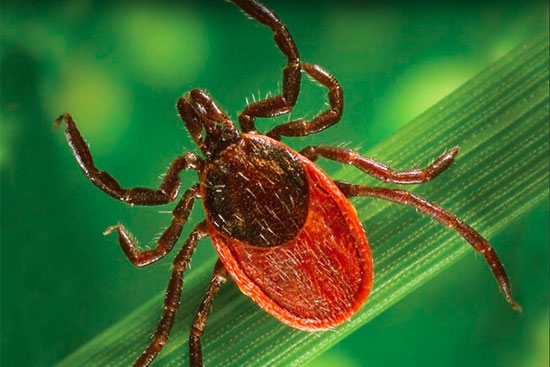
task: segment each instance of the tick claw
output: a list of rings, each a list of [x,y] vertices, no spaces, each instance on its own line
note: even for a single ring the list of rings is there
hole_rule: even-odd
[[[103,235],[108,235],[114,231],[119,229],[119,225],[113,225],[115,226],[111,226],[106,229],[103,233]]]
[[[509,299],[507,300],[513,309],[513,310],[518,312],[522,312],[522,306],[514,301],[515,300]]]
[[[53,128],[53,129],[57,129],[62,122],[72,118],[69,113],[66,112],[62,114],[54,121]]]

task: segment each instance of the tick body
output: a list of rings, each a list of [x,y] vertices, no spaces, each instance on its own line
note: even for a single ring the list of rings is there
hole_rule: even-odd
[[[149,346],[136,361],[134,367],[149,366],[166,344],[179,306],[183,288],[183,276],[198,242],[209,236],[219,256],[203,299],[190,328],[189,346],[190,366],[203,366],[201,342],[212,303],[223,284],[231,277],[242,291],[267,312],[289,326],[306,331],[318,331],[334,328],[351,318],[367,300],[373,281],[373,262],[365,233],[348,197],[372,197],[412,206],[441,224],[454,230],[484,257],[506,299],[514,309],[521,309],[512,297],[507,275],[496,253],[485,238],[454,215],[438,205],[405,190],[385,187],[374,187],[332,180],[314,163],[320,157],[351,165],[380,181],[397,184],[421,184],[435,178],[454,162],[458,147],[445,152],[425,168],[398,171],[349,149],[327,146],[307,146],[297,153],[280,141],[282,137],[306,136],[324,130],[340,121],[344,104],[343,90],[337,79],[318,65],[303,63],[288,29],[273,12],[255,0],[232,0],[251,17],[271,29],[275,43],[286,58],[280,94],[247,105],[237,118],[240,130],[205,91],[197,88],[177,99],[178,114],[203,157],[189,151],[174,159],[158,188],[123,188],[109,173],[99,170],[71,115],[64,113],[55,121],[54,127],[66,122],[65,135],[73,154],[85,175],[104,192],[118,200],[135,205],[160,205],[180,199],[172,212],[172,220],[159,239],[154,250],[140,250],[123,225],[108,227],[104,234],[117,233],[120,246],[130,261],[139,268],[160,260],[174,248],[196,200],[202,200],[206,217],[193,230],[174,258],[172,272],[166,294],[162,316]],[[298,97],[303,71],[327,89],[329,107],[310,120],[298,119],[274,127],[264,135],[256,127],[256,120],[290,113]],[[196,170],[199,182],[180,195],[179,173],[184,170]]]
[[[365,301],[371,288],[373,271],[371,255],[367,241],[354,209],[333,181],[312,162],[281,143],[265,136],[243,134],[239,142],[225,150],[219,158],[206,165],[201,182],[209,234],[223,264],[241,290],[265,310],[290,326],[307,331],[323,330],[334,327],[351,317]]]

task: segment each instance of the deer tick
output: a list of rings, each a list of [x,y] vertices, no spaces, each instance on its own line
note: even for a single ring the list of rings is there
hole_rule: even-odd
[[[283,72],[281,93],[247,105],[238,117],[240,130],[204,90],[196,89],[183,95],[177,102],[177,111],[203,157],[189,151],[173,160],[158,189],[140,188],[122,188],[110,174],[98,169],[71,115],[64,113],[55,121],[54,126],[66,122],[66,139],[80,167],[91,182],[116,199],[133,205],[158,205],[177,200],[180,188],[179,172],[191,169],[197,172],[199,183],[186,190],[173,211],[172,221],[152,250],[140,250],[125,228],[120,224],[108,228],[104,234],[117,233],[120,246],[132,264],[141,267],[157,262],[171,251],[180,235],[196,199],[202,199],[206,218],[196,226],[174,260],[172,273],[165,297],[163,314],[149,346],[133,366],[149,366],[167,342],[180,302],[184,274],[198,241],[209,236],[220,258],[214,268],[211,281],[191,326],[189,343],[191,367],[202,366],[201,340],[212,303],[221,286],[231,277],[242,291],[267,312],[289,326],[306,331],[318,331],[333,328],[351,318],[367,300],[372,285],[373,262],[365,234],[348,197],[372,197],[412,206],[444,225],[453,229],[484,256],[508,302],[515,310],[521,308],[512,298],[507,275],[495,251],[480,234],[445,209],[408,191],[394,188],[373,187],[332,180],[314,162],[320,157],[351,165],[381,181],[399,184],[419,184],[432,180],[452,164],[458,151],[457,147],[446,152],[425,168],[397,171],[384,164],[362,156],[353,150],[328,146],[309,146],[297,152],[282,143],[281,137],[305,136],[324,130],[340,121],[343,111],[343,90],[337,79],[320,66],[301,62],[297,48],[287,28],[273,12],[256,0],[231,0],[252,18],[271,29],[276,44],[287,60]],[[267,118],[289,113],[297,101],[303,71],[327,89],[329,108],[309,120],[299,119],[275,126],[264,135],[255,127],[256,118]]]

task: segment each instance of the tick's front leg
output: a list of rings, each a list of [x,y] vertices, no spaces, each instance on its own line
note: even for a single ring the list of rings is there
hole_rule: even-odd
[[[303,136],[319,132],[339,122],[343,113],[344,101],[343,90],[337,79],[318,65],[303,63],[302,67],[309,75],[328,89],[328,100],[330,108],[317,115],[310,121],[300,119],[292,121],[276,126],[265,135],[280,141],[281,136],[286,136],[290,137]]]
[[[180,181],[179,174],[182,170],[193,169],[200,169],[202,160],[193,153],[188,153],[175,159],[171,164],[165,176],[158,189],[143,188],[139,187],[131,188],[122,188],[116,180],[107,172],[98,170],[94,163],[90,150],[81,135],[71,115],[66,112],[57,118],[54,123],[54,128],[57,128],[64,120],[66,124],[65,136],[72,152],[85,175],[97,186],[112,197],[129,204],[142,205],[158,205],[165,204],[172,201],[177,197],[180,186]]]
[[[287,63],[283,71],[282,86],[282,93],[272,97],[249,104],[239,116],[239,122],[243,132],[256,132],[255,119],[258,117],[274,117],[290,112],[294,106],[297,100],[301,83],[301,69],[298,51],[292,38],[286,27],[274,13],[262,4],[254,0],[231,0],[251,17],[272,30],[276,45],[287,58]]]

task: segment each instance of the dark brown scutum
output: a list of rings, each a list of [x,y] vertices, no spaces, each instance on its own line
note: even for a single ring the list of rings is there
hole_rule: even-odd
[[[218,158],[207,164],[202,182],[206,186],[204,204],[210,220],[218,230],[233,238],[261,247],[281,245],[294,238],[305,223],[309,204],[307,181],[303,167],[296,159],[291,151],[269,143],[266,139],[256,139],[251,135],[243,135],[241,140],[220,153]]]

